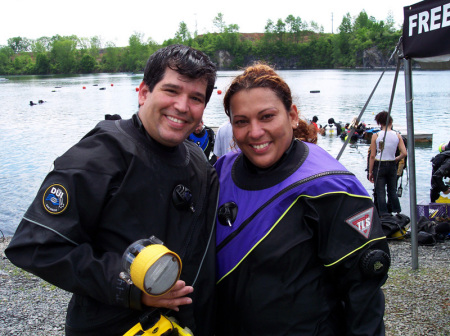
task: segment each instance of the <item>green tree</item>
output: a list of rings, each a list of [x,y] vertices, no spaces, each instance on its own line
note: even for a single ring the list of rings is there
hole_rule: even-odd
[[[311,21],[310,24],[310,26],[313,32],[318,33],[320,32],[320,28],[318,23],[314,21]]]
[[[13,64],[15,72],[15,73],[20,74],[28,74],[32,73],[33,67],[32,61],[30,55],[27,53],[22,53],[15,56]]]
[[[353,58],[351,54],[350,43],[351,36],[353,31],[352,21],[349,12],[343,18],[341,23],[338,29],[339,33],[335,36],[334,41],[333,56],[335,65],[340,66],[351,66],[353,62]]]
[[[14,56],[14,51],[9,46],[5,46],[1,47],[0,45],[0,74],[7,75],[7,74],[11,74],[13,70],[12,61],[11,61],[13,54]]]
[[[393,16],[392,11],[389,11],[386,20],[386,24],[385,24],[387,31],[391,33],[395,32],[395,21]]]
[[[16,53],[31,51],[30,50],[31,45],[30,40],[26,39],[28,38],[17,37],[12,37],[14,38],[10,38],[7,40],[8,46]]]
[[[50,73],[50,60],[46,53],[38,53],[36,56],[36,61],[34,69],[34,72],[41,75]]]
[[[275,26],[274,22],[270,19],[268,19],[265,26],[264,37],[264,47],[266,47],[272,43],[274,41],[275,41],[276,36],[275,31]]]
[[[77,42],[77,48],[78,50],[82,50],[83,51],[82,55],[83,54],[90,48],[90,43],[89,38],[84,37],[80,37]]]
[[[338,26],[339,33],[348,34],[352,33],[353,30],[352,21],[350,14],[351,13],[347,13],[343,18],[341,23],[339,27]]]
[[[239,25],[235,24],[232,24],[228,25],[225,29],[225,33],[238,33],[240,28]]]
[[[213,24],[216,28],[218,33],[222,33],[225,31],[226,25],[225,21],[224,20],[224,16],[222,13],[218,13],[216,17],[214,18],[213,23]]]
[[[227,50],[233,54],[236,56],[234,57],[239,57],[240,55],[241,39],[240,41],[239,26],[236,24],[229,24],[225,29],[224,33],[222,34],[221,34],[223,38],[223,49]]]
[[[372,25],[373,21],[369,19],[369,18],[366,12],[363,9],[363,12],[362,10],[358,16],[357,16],[353,25],[353,29],[351,30],[355,31],[362,28],[370,28]]]
[[[175,35],[175,38],[179,43],[184,44],[191,39],[191,35],[187,27],[187,24],[183,21],[179,23],[179,28],[177,31]]]
[[[50,52],[51,50],[53,40],[49,37],[44,36],[39,38],[35,41],[35,44],[40,43],[38,44],[42,45],[45,51]]]
[[[276,24],[274,28],[275,28],[274,32],[277,36],[278,43],[283,42],[286,32],[286,24],[280,19],[278,19]]]
[[[89,52],[92,57],[96,58],[99,56],[99,52],[102,46],[102,42],[100,37],[98,36],[94,36],[90,38],[90,50]]]
[[[102,58],[102,70],[108,72],[116,72],[120,70],[120,59],[119,48],[117,48],[113,42],[108,42],[106,45],[106,49],[105,53]]]
[[[301,35],[302,27],[302,21],[300,17],[294,17],[293,15],[289,15],[285,20],[287,32],[289,32],[291,37],[291,41],[295,43],[298,43],[300,39]]]
[[[126,48],[123,59],[123,68],[125,71],[140,72],[144,70],[146,62],[149,56],[155,49],[156,43],[151,39],[144,43],[144,34],[135,32],[129,39],[129,46]]]
[[[56,39],[52,44],[51,54],[52,70],[53,73],[59,73],[70,74],[74,72],[76,68],[76,47],[77,43],[71,39]]]
[[[31,50],[34,54],[45,53],[47,52],[47,50],[45,46],[41,41],[37,40],[33,41],[32,40],[31,46]]]
[[[89,54],[84,54],[81,59],[79,65],[79,72],[84,73],[90,73],[94,72],[95,68],[96,68],[97,62],[95,58]]]

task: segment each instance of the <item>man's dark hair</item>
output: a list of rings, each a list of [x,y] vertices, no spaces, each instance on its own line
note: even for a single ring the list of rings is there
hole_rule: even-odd
[[[144,72],[144,82],[149,88],[150,92],[152,92],[157,83],[162,80],[167,67],[186,77],[193,79],[197,79],[204,78],[207,82],[205,106],[209,102],[214,86],[216,78],[216,67],[211,61],[207,55],[200,51],[184,45],[176,44],[160,49],[151,55],[148,60]]]

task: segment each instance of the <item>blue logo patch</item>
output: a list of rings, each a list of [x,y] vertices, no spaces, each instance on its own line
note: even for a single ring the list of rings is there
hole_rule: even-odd
[[[54,184],[49,186],[44,193],[43,198],[43,205],[45,210],[52,215],[56,215],[61,213],[67,209],[69,199],[67,191],[62,185],[58,184]]]

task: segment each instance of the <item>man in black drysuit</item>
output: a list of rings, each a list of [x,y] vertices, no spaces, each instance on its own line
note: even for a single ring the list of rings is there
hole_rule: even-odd
[[[189,140],[197,144],[203,151],[206,157],[212,166],[217,160],[217,156],[213,152],[215,141],[215,134],[213,129],[207,126],[201,121],[194,131],[194,132],[189,135],[188,140]]]
[[[430,188],[430,200],[433,204],[439,197],[441,191],[445,194],[450,194],[450,187],[444,183],[443,179],[450,176],[450,141],[449,144],[444,147],[444,151],[437,155],[431,159],[432,165],[431,190]]]
[[[145,308],[154,307],[165,308],[162,312],[177,319],[181,327],[187,327],[197,335],[212,335],[214,310],[215,214],[218,189],[216,172],[205,159],[202,151],[197,145],[185,140],[199,123],[213,90],[216,77],[216,67],[204,53],[185,46],[174,45],[158,50],[149,58],[139,90],[139,111],[129,120],[103,120],[82,139],[54,162],[54,168],[46,177],[33,202],[25,214],[6,252],[7,257],[16,265],[73,294],[67,310],[66,335],[122,335],[138,322]],[[181,277],[170,292],[160,297],[152,297],[120,278],[122,256],[127,247],[134,242],[153,235],[162,240],[167,248],[177,253],[182,261]]]

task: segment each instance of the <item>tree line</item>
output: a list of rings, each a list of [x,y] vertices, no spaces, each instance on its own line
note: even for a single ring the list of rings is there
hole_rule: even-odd
[[[89,38],[80,38],[75,35],[65,36],[42,37],[35,40],[19,37],[10,37],[6,46],[0,46],[0,75],[14,75],[33,74],[37,75],[56,74],[70,74],[108,72],[142,72],[150,54],[162,47],[176,43],[188,45],[203,51],[223,70],[237,69],[259,59],[273,65],[280,69],[314,69],[351,68],[376,65],[383,66],[382,61],[388,59],[401,35],[401,30],[394,28],[395,22],[390,14],[386,20],[377,20],[363,11],[353,18],[349,13],[344,16],[336,34],[324,33],[322,26],[313,21],[308,23],[297,16],[290,15],[284,19],[268,20],[263,34],[248,34],[240,33],[238,24],[226,24],[223,14],[219,13],[213,20],[215,31],[200,35],[190,32],[185,22],[181,22],[174,37],[165,41],[161,46],[150,38],[145,40],[143,33],[135,33],[129,37],[128,47],[116,47],[113,42],[108,42],[103,46],[100,38],[96,36]],[[370,60],[375,57],[376,61]]]

